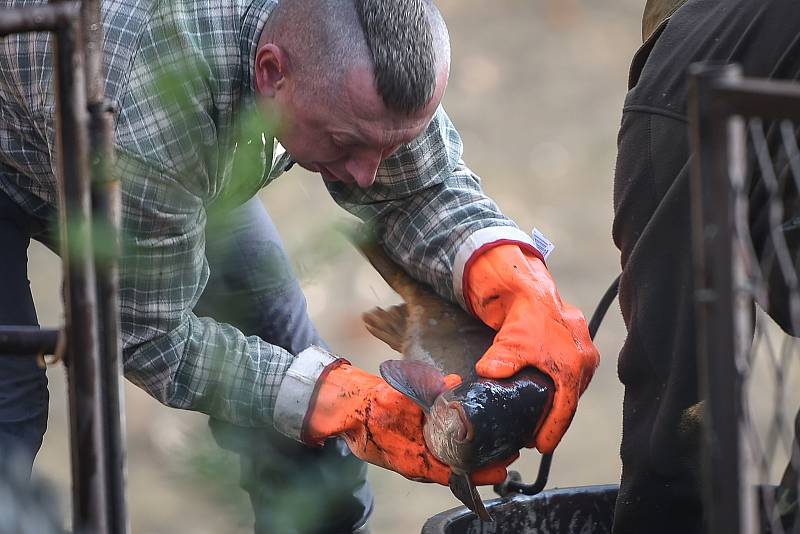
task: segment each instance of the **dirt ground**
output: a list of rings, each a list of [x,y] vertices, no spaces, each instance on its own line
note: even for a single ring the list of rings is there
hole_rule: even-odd
[[[484,188],[524,230],[536,226],[557,244],[549,263],[565,299],[579,306],[588,316],[619,269],[618,256],[610,237],[615,140],[626,83],[628,64],[640,41],[640,18],[644,0],[439,0],[452,37],[453,69],[445,106],[465,140],[465,160],[483,179]],[[245,533],[251,520],[244,494],[236,489],[235,460],[212,445],[202,415],[167,409],[127,384],[128,492],[132,530],[136,533]],[[330,225],[344,214],[330,199],[318,178],[296,169],[262,192],[262,198],[279,227],[296,264],[315,321],[332,348],[373,372],[381,361],[393,356],[388,348],[369,338],[358,317],[361,312],[396,299],[359,256],[346,246],[325,246],[330,255],[323,257],[317,244],[330,239]],[[625,336],[616,304],[601,329],[597,340],[603,359],[593,383],[584,396],[571,429],[555,455],[549,487],[618,482],[622,390],[616,378],[616,356]],[[375,468],[369,471],[377,496],[372,525],[376,534],[404,534],[418,532],[428,517],[458,504],[446,488],[409,482],[401,477]],[[65,514],[69,508],[69,459],[63,369],[50,369],[51,407],[49,429],[34,471],[52,481],[60,493]],[[58,260],[35,244],[30,251],[31,278],[42,325],[60,324]],[[528,450],[514,466],[529,481],[535,476],[539,455]]]

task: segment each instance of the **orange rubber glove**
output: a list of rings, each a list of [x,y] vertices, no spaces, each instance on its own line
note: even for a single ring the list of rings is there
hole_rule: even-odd
[[[489,326],[498,331],[493,343],[476,365],[476,371],[481,376],[494,379],[509,378],[525,367],[534,367],[551,377],[556,387],[552,409],[536,435],[534,445],[543,454],[552,452],[563,437],[574,415],[579,397],[587,387],[599,362],[599,355],[590,338],[584,316],[579,310],[563,302],[558,293],[554,282],[539,256],[514,244],[501,244],[484,251],[478,251],[465,267],[464,292],[466,303],[473,313]]]
[[[451,469],[432,455],[426,446],[423,435],[424,416],[422,410],[411,400],[391,387],[381,378],[350,365],[344,360],[338,360],[322,375],[303,428],[302,441],[312,445],[319,445],[328,437],[341,436],[355,455],[365,461],[396,472],[412,480],[448,485]],[[496,484],[505,480],[507,473],[505,468],[516,456],[504,462],[486,467],[472,475],[473,483],[480,485]],[[459,384],[460,378],[456,375],[449,375],[444,379],[449,388]]]

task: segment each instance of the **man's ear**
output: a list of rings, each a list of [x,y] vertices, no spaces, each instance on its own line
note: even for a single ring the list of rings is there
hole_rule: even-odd
[[[286,82],[286,72],[288,65],[287,57],[282,48],[272,43],[266,43],[257,50],[255,60],[255,68],[256,88],[259,95],[267,97],[274,97],[277,91],[281,89]]]

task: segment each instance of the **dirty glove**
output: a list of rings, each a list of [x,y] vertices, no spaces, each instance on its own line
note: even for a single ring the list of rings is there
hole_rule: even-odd
[[[476,371],[481,376],[494,379],[509,378],[524,368],[532,366],[551,377],[556,388],[552,407],[536,436],[533,445],[543,454],[552,452],[560,441],[574,416],[579,396],[584,392],[599,362],[599,355],[590,338],[584,316],[579,310],[561,301],[553,280],[539,256],[514,244],[501,244],[484,251],[478,250],[465,266],[464,291],[465,300],[472,313],[488,325],[498,331],[493,343],[476,365]]]
[[[388,385],[382,378],[368,373],[328,354],[332,361],[319,362],[325,366],[319,373],[306,413],[302,418],[299,439],[308,445],[321,445],[325,439],[336,436],[342,437],[356,456],[365,461],[396,472],[412,480],[449,485],[450,467],[436,459],[427,448],[423,435],[424,414],[414,402]],[[496,484],[505,480],[508,461],[487,467],[471,475],[475,484]],[[291,437],[296,437],[282,423],[281,411],[287,410],[287,397],[296,396],[296,391],[289,393],[282,384],[276,403],[276,428]],[[327,352],[312,346],[298,356],[298,360]],[[293,380],[299,374],[290,369],[288,386],[296,389],[304,387]],[[453,387],[461,381],[457,375],[450,375],[444,378],[448,387]]]

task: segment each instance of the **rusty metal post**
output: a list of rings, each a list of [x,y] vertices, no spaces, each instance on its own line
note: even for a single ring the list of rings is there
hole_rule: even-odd
[[[112,173],[113,155],[113,111],[105,97],[105,71],[103,61],[103,35],[99,0],[82,0],[81,5],[81,17],[85,40],[85,70],[89,117],[89,145],[93,226],[95,232],[93,236],[98,306],[99,347],[101,416],[105,433],[107,484],[108,525],[112,532],[122,534],[129,531],[125,491],[126,483],[126,464],[124,402],[121,351],[119,338],[118,265],[120,250],[120,182]]]
[[[76,8],[72,2],[58,5],[38,5],[19,8],[5,9],[0,18],[0,37],[14,33],[20,33],[38,31],[56,32],[62,27],[66,20],[74,16]]]
[[[716,91],[722,81],[739,79],[742,71],[736,66],[711,66],[694,64],[690,70],[689,91],[690,131],[693,155],[691,189],[691,206],[695,279],[695,296],[697,316],[698,381],[702,398],[706,401],[703,459],[703,488],[706,534],[739,534],[741,530],[741,501],[739,424],[741,413],[741,378],[735,364],[734,318],[732,249],[733,245],[732,218],[733,192],[728,175],[728,119],[719,108]]]
[[[59,159],[61,250],[66,291],[66,314],[70,417],[73,495],[73,529],[77,532],[108,533],[107,475],[101,401],[99,396],[100,374],[97,331],[97,306],[93,257],[88,152],[88,121],[83,58],[83,46],[78,4],[70,4],[74,12],[59,28],[55,35],[55,55],[54,64],[57,123],[57,151]]]

